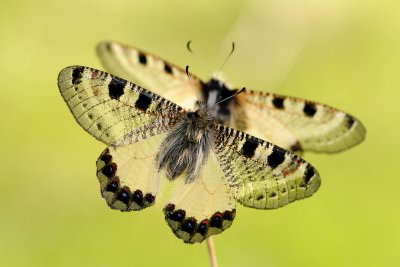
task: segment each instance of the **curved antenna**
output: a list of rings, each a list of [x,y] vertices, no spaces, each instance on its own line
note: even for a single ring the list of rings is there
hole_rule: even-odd
[[[229,58],[230,58],[233,53],[235,49],[235,44],[236,43],[232,42],[232,48],[230,52],[223,62],[219,69],[219,72],[221,72],[221,71],[227,62]]]
[[[228,97],[225,97],[227,98],[221,100],[214,105],[217,105],[236,96],[241,93],[245,92],[246,90],[246,88],[244,87],[232,95]]]
[[[193,54],[193,52],[190,47],[190,45],[192,41],[190,40],[189,40],[186,45],[187,48],[189,52]]]
[[[198,100],[200,101],[199,95],[197,93],[192,79],[191,78],[189,71],[189,66],[187,65],[186,64],[186,68],[185,68],[187,76],[190,82],[191,86],[191,87],[193,90]]]
[[[245,92],[246,90],[246,89],[244,86],[243,88],[236,92],[232,95],[223,99],[209,107],[206,109],[210,109],[215,107],[219,104],[232,98],[236,96],[241,93]]]
[[[189,40],[186,45],[187,50],[195,57],[198,62],[200,62],[200,63],[204,70],[205,69],[210,73],[211,73],[210,69],[206,63],[205,65],[205,62],[198,57],[197,56],[193,51],[190,46],[192,41],[190,40]]]

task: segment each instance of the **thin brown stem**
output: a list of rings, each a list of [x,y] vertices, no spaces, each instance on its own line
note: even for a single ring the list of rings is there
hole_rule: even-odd
[[[214,244],[212,237],[211,235],[207,240],[207,244],[208,252],[210,260],[210,266],[213,267],[218,267],[218,265],[216,255]]]

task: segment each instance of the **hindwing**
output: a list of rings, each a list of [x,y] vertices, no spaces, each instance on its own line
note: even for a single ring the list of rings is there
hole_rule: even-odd
[[[111,208],[123,211],[141,210],[154,204],[159,190],[160,175],[157,172],[154,159],[166,134],[162,133],[147,138],[139,142],[117,147],[111,146],[104,150],[97,161],[97,176],[100,183],[101,194]]]
[[[236,204],[234,188],[231,187],[225,178],[215,153],[211,152],[198,177],[194,181],[187,183],[183,177],[176,180],[177,185],[167,202],[167,204],[164,209],[165,218],[175,235],[187,243],[197,243],[201,242],[212,235],[218,234],[230,227],[233,221],[236,212],[235,208]]]

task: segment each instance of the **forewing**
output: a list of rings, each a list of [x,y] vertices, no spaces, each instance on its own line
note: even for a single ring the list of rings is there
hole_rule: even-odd
[[[99,140],[107,144],[121,145],[138,142],[137,141],[165,131],[174,125],[185,112],[181,107],[147,90],[120,78],[98,70],[81,66],[74,66],[63,69],[60,73],[58,79],[58,84],[61,94],[78,123],[88,132]]]
[[[223,175],[215,154],[211,152],[207,161],[203,167],[199,176],[193,182],[187,183],[183,177],[176,179],[177,185],[166,205],[164,209],[165,218],[175,235],[187,243],[198,243],[212,235],[219,234],[231,225],[235,216],[235,205],[234,192]]]
[[[270,143],[236,130],[220,125],[215,125],[215,131],[216,138],[215,150],[222,169],[226,178],[232,187],[236,188],[236,199],[245,206],[260,209],[272,209],[281,207],[292,202],[312,195],[320,187],[320,176],[316,169],[310,164],[298,156],[290,152]]]
[[[341,151],[357,145],[364,140],[366,132],[362,123],[353,116],[334,108],[321,104],[297,98],[247,90],[247,91],[237,96],[237,101],[234,112],[237,125],[242,126],[239,129],[295,152],[302,150],[308,151],[332,153]]]
[[[100,185],[101,194],[111,208],[123,211],[141,210],[154,204],[158,191],[160,178],[155,166],[155,156],[159,150],[160,144],[167,134],[163,133],[148,138],[139,142],[123,146],[116,147],[112,146],[108,147],[100,156],[97,161],[97,175]]]
[[[191,74],[192,86],[185,71],[171,63],[151,54],[129,46],[113,42],[102,42],[97,47],[97,52],[104,67],[111,73],[126,79],[130,81],[135,82],[164,97],[188,109],[193,109],[196,101],[198,100],[196,94],[201,96],[201,84],[200,79]]]

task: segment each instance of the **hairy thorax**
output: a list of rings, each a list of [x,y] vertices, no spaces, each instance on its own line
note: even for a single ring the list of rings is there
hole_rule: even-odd
[[[215,119],[216,122],[226,125],[229,125],[231,114],[231,106],[234,104],[235,100],[234,98],[228,99],[228,98],[235,94],[238,90],[232,90],[221,80],[217,78],[212,78],[207,82],[202,84],[202,95],[205,102],[208,107],[214,107],[210,111],[211,116]],[[227,100],[220,103],[217,103],[222,100],[227,98]]]
[[[214,121],[207,108],[201,108],[193,112],[188,112],[184,118],[171,130],[161,145],[159,152],[156,157],[156,163],[159,171],[165,169],[167,177],[172,180],[185,173],[185,179],[187,183],[194,181],[199,175],[201,168],[205,163],[209,153],[212,143],[212,135],[210,129]]]

